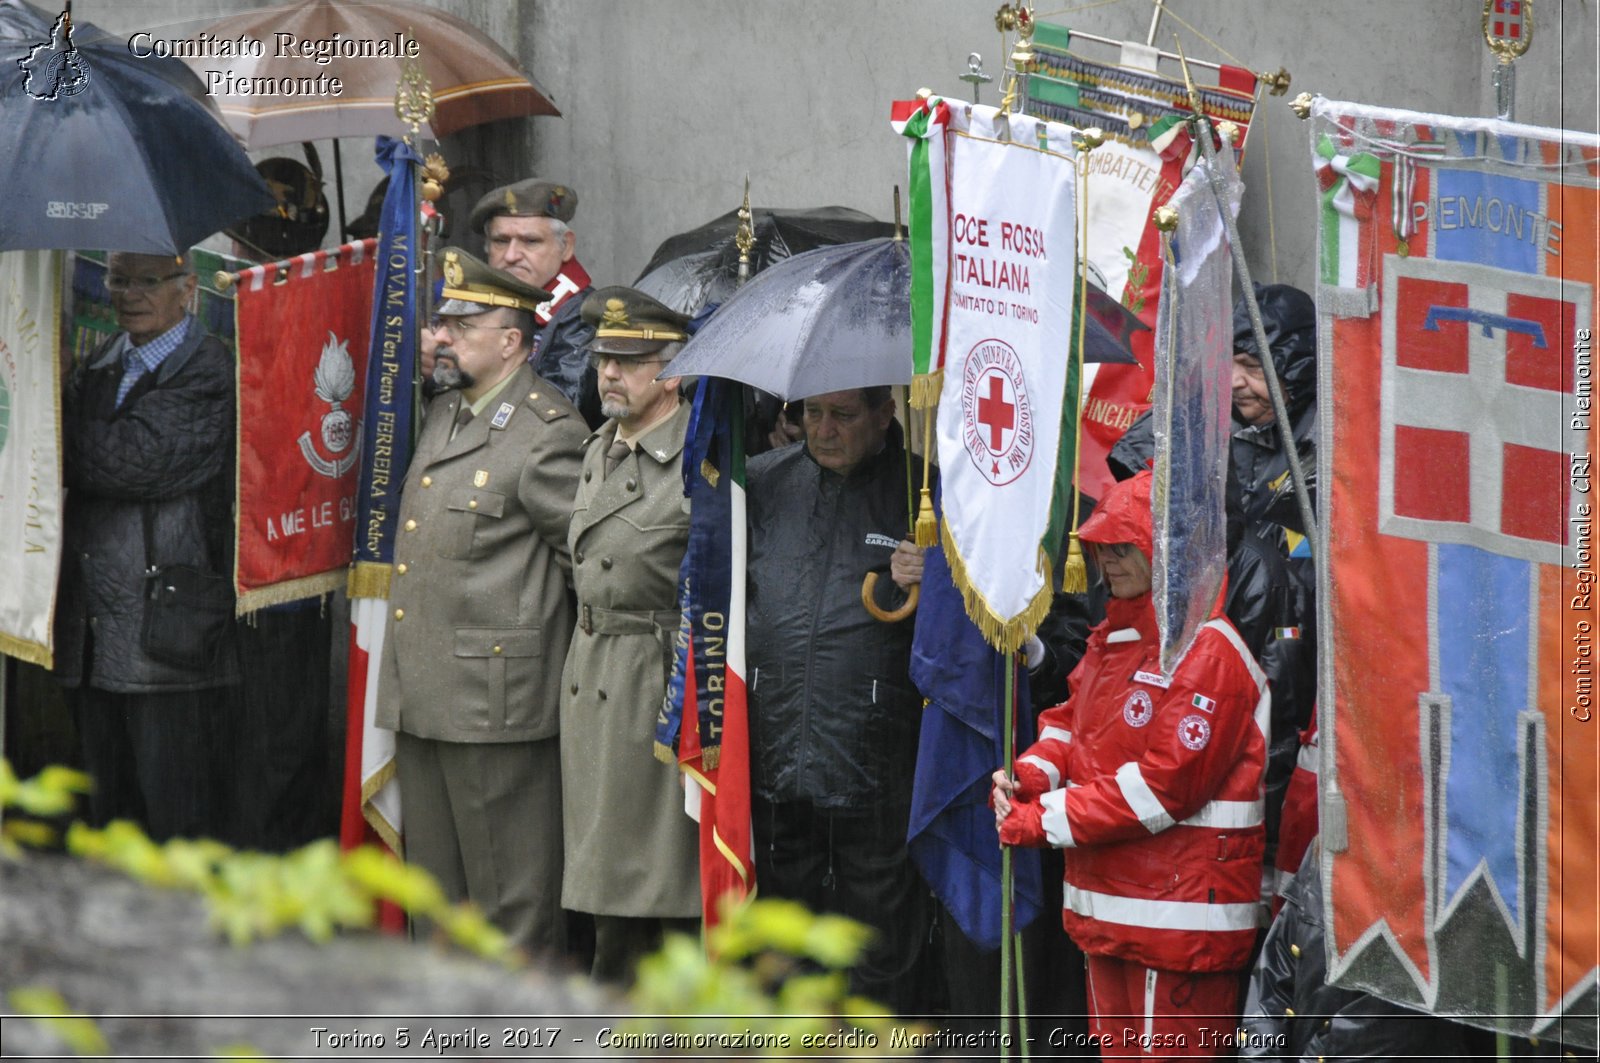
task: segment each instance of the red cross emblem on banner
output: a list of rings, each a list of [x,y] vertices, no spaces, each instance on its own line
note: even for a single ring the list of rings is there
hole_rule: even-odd
[[[992,370],[984,379],[987,386],[987,393],[981,396],[978,403],[978,422],[988,430],[988,448],[995,454],[1004,453],[1007,435],[1013,430],[1015,423],[1015,403],[1006,399],[1006,394],[1010,389],[1004,375]]]
[[[976,467],[993,486],[1003,486],[1016,480],[1032,461],[1033,431],[1026,382],[1021,361],[1015,351],[1003,341],[991,338],[981,341],[968,354],[962,372],[961,408],[962,412],[962,444]]]
[[[1574,355],[1571,348],[1576,322],[1590,320],[1588,287],[1478,264],[1390,256],[1385,261],[1383,300],[1383,383],[1379,474],[1381,531],[1407,538],[1472,545],[1497,554],[1560,565],[1569,540],[1570,462],[1561,434],[1573,414]]]

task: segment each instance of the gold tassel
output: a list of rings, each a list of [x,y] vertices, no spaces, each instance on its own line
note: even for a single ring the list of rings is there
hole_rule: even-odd
[[[1069,544],[1066,559],[1063,568],[1062,587],[1063,593],[1082,594],[1088,590],[1086,566],[1077,531],[1075,529],[1069,536]]]
[[[909,404],[915,409],[926,409],[936,406],[942,391],[944,371],[940,369],[931,373],[914,376],[909,389]]]
[[[939,532],[931,497],[930,484],[934,409],[930,405],[923,407],[923,457],[920,506],[914,529],[914,539],[917,546],[924,548],[936,545],[939,539]]]
[[[675,765],[679,762],[676,752],[669,746],[657,741],[653,742],[653,751],[655,758],[662,763]]]
[[[915,524],[915,542],[918,547],[925,548],[935,546],[939,542],[938,528],[929,488],[925,485],[921,490],[921,498],[919,511]]]

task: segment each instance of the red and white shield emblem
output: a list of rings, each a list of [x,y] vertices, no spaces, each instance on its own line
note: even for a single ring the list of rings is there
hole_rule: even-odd
[[[1002,486],[1018,479],[1030,464],[1034,448],[1032,411],[1020,360],[1014,349],[1002,340],[990,338],[976,344],[965,360],[962,385],[962,442],[976,468],[992,486]]]
[[[1471,545],[1490,552],[1540,563],[1562,564],[1569,540],[1571,493],[1570,460],[1562,445],[1562,432],[1574,416],[1572,343],[1577,322],[1590,320],[1589,288],[1548,277],[1471,263],[1387,256],[1382,299],[1383,357],[1379,482],[1380,531],[1422,541]]]
[[[1485,0],[1483,12],[1483,32],[1487,45],[1497,54],[1503,54],[1515,59],[1525,53],[1531,43],[1532,31],[1527,0]]]

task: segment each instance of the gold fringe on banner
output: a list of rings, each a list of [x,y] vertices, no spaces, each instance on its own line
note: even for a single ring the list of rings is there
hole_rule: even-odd
[[[263,608],[328,594],[346,584],[347,572],[341,569],[299,578],[240,593],[236,603],[236,616],[241,617]]]
[[[653,752],[656,759],[665,764],[676,764],[678,760],[677,756],[672,748],[656,740],[653,744]]]
[[[49,646],[0,632],[0,653],[48,669],[53,669],[53,653]]]
[[[392,574],[392,566],[386,563],[370,562],[357,562],[350,567],[347,584],[347,593],[350,598],[365,598],[388,599]]]
[[[1051,607],[1053,595],[1050,557],[1042,547],[1037,549],[1036,570],[1042,578],[1042,587],[1021,613],[1009,619],[1000,618],[972,583],[965,561],[960,555],[947,522],[941,519],[944,550],[951,572],[952,581],[962,594],[967,614],[990,644],[1003,653],[1016,653],[1035,632]]]
[[[909,404],[915,409],[924,409],[936,406],[943,388],[944,370],[941,368],[930,373],[915,375],[909,387]]]
[[[396,762],[390,758],[371,779],[364,780],[361,787],[361,801],[363,817],[384,842],[397,856],[404,858],[403,838],[386,819],[374,809],[372,802],[377,793],[394,780],[396,773]]]

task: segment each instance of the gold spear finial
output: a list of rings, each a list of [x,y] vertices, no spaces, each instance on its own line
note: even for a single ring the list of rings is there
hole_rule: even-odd
[[[737,213],[739,222],[735,237],[735,243],[739,253],[738,281],[741,286],[750,277],[750,255],[755,245],[755,235],[750,197],[750,180],[747,173],[745,180],[743,202]]]
[[[1178,222],[1178,211],[1169,205],[1162,205],[1154,210],[1152,217],[1153,223],[1158,230],[1165,233],[1174,231]]]
[[[1291,76],[1285,67],[1281,66],[1276,72],[1268,71],[1258,73],[1257,78],[1259,83],[1266,87],[1270,95],[1277,96],[1282,96],[1286,94],[1291,84]]]
[[[410,134],[406,139],[409,144],[419,134],[421,123],[432,121],[436,108],[431,83],[416,60],[409,56],[401,61],[401,73],[397,84],[394,108],[400,120],[410,126]],[[405,34],[409,38],[414,38],[414,32],[409,26]]]
[[[1309,92],[1302,92],[1287,104],[1297,117],[1302,120],[1309,119],[1314,99],[1313,94]]]

